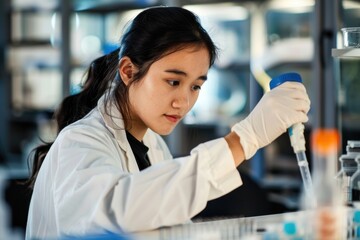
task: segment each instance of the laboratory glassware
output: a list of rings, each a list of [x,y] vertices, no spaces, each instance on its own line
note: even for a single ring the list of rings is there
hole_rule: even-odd
[[[346,228],[344,227],[346,223],[346,209],[342,202],[341,195],[335,181],[334,176],[337,170],[336,164],[337,165],[340,137],[338,131],[334,129],[314,129],[311,136],[311,142],[313,157],[313,166],[314,190],[316,201],[316,207],[313,216],[308,220],[313,220],[313,229],[312,231],[314,235],[312,239],[346,239]]]
[[[355,159],[355,160],[357,163],[357,170],[352,176],[350,180],[350,184],[352,192],[352,202],[355,208],[360,208],[360,155],[358,155]]]
[[[340,156],[339,160],[340,162],[340,169],[336,175],[335,178],[338,186],[341,192],[342,198],[343,198],[343,202],[347,204],[351,204],[352,200],[352,195],[351,178],[353,175],[357,170],[357,164],[355,160],[356,155],[352,153],[348,153]]]
[[[346,148],[347,154],[360,154],[360,141],[354,140],[349,140],[348,139]]]
[[[351,27],[349,28],[343,28],[341,29],[343,34],[343,43],[344,47],[349,48],[360,48],[360,27]]]

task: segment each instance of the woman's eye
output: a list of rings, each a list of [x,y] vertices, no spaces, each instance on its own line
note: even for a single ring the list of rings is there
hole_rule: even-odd
[[[178,86],[179,85],[179,81],[177,80],[171,80],[167,81],[169,85],[174,86]]]
[[[197,91],[201,90],[201,86],[199,85],[194,85],[192,88],[192,90]]]

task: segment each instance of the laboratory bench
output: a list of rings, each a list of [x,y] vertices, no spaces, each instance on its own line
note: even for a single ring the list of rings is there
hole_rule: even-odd
[[[315,226],[319,226],[325,225],[325,222],[321,222],[316,225],[314,221],[316,217],[318,213],[324,213],[317,210],[308,210],[304,211],[300,211],[244,218],[222,219],[215,219],[207,221],[200,221],[169,227],[165,227],[151,231],[140,232],[132,235],[129,239],[136,240],[203,240],[236,240],[240,239],[245,240],[261,240],[271,240],[284,239],[284,240],[317,239],[319,238],[314,236]],[[331,239],[359,239],[360,211],[354,208],[342,207],[336,214],[333,209],[326,212],[333,215],[341,226],[338,228],[340,233],[337,237]],[[325,240],[330,238],[321,238]],[[327,226],[330,222],[326,222]]]

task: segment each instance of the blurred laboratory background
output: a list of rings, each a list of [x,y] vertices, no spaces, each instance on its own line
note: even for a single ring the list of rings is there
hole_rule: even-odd
[[[344,56],[338,52],[334,55],[334,50],[343,48],[341,27],[360,27],[360,1],[336,0],[238,0],[229,1],[211,0],[0,0],[0,209],[1,229],[7,229],[16,235],[22,236],[26,225],[27,209],[32,192],[20,183],[28,176],[27,158],[32,149],[43,141],[52,141],[56,135],[56,127],[52,119],[55,109],[64,97],[80,91],[84,72],[92,60],[118,47],[118,42],[127,23],[142,9],[157,5],[181,6],[196,13],[220,50],[220,56],[209,72],[208,79],[202,90],[198,101],[190,113],[171,135],[164,137],[174,156],[183,156],[199,143],[223,136],[230,128],[232,124],[244,118],[256,104],[268,87],[270,79],[284,72],[300,72],[312,102],[312,107],[309,114],[310,121],[305,125],[306,153],[311,167],[310,131],[322,127],[338,128],[340,132],[344,152],[347,140],[360,140],[360,56]],[[261,150],[250,160],[239,166],[245,185],[220,199],[209,202],[207,208],[196,217],[200,218],[253,216],[298,210],[303,185],[296,159],[287,134],[283,134],[280,138]]]

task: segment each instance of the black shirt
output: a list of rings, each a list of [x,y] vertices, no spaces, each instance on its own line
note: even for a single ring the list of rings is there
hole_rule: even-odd
[[[127,140],[128,140],[135,157],[138,166],[140,171],[150,166],[151,166],[147,153],[149,149],[148,147],[143,144],[144,143],[139,141],[127,131],[126,132]]]

